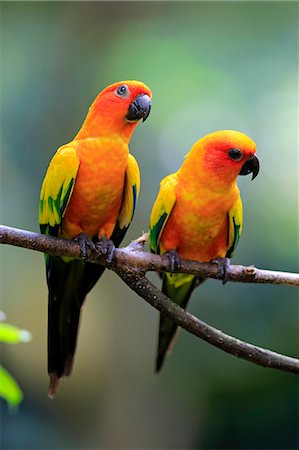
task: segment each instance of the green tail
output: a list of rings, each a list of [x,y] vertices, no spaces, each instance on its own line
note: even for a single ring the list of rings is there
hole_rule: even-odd
[[[166,296],[185,309],[187,305],[193,290],[197,285],[202,283],[205,279],[198,279],[193,275],[164,273],[163,280],[162,291]],[[160,314],[159,334],[158,351],[156,361],[156,372],[159,372],[163,364],[166,355],[171,349],[174,343],[178,329],[178,326],[162,314]]]

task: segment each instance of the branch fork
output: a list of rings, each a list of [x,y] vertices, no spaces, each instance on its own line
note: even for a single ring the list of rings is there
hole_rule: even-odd
[[[103,265],[112,270],[136,293],[171,320],[192,334],[230,354],[264,367],[274,368],[288,372],[299,373],[299,360],[247,343],[228,335],[217,329],[207,324],[183,309],[167,297],[153,284],[144,275],[149,271],[171,271],[169,257],[149,253],[144,251],[144,246],[147,240],[147,233],[132,242],[126,247],[115,249],[110,263],[106,261],[106,252],[98,249],[87,248],[86,261]],[[65,256],[82,260],[80,246],[78,242],[56,238],[18,229],[0,225],[0,244],[7,244],[25,248],[57,256]],[[267,283],[294,286],[299,286],[299,274],[258,269],[253,266],[230,265],[226,281],[252,283]],[[202,263],[197,261],[181,260],[180,267],[175,267],[174,272],[192,274],[209,278],[221,279],[222,276],[216,263]]]

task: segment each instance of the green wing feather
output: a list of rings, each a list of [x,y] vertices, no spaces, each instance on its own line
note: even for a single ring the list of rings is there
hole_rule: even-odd
[[[149,243],[151,250],[156,253],[160,253],[159,245],[161,236],[164,228],[167,222],[169,216],[175,204],[176,200],[175,188],[176,188],[178,182],[176,173],[169,175],[162,180],[160,184],[160,190],[158,194],[157,198],[153,206],[150,218]]]
[[[60,148],[52,159],[49,166],[41,188],[39,207],[39,220],[41,232],[48,235],[57,236],[61,225],[62,219],[72,194],[79,165],[79,159],[74,148],[69,145]]]
[[[228,213],[228,241],[226,257],[231,259],[237,246],[241,235],[243,218],[242,211],[242,202],[239,194],[233,206]]]

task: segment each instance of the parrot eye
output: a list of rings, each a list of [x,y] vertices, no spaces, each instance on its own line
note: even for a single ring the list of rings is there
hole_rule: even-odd
[[[129,97],[129,89],[127,85],[122,85],[118,87],[115,92],[117,96],[119,96],[125,98]]]
[[[236,161],[240,161],[243,157],[243,155],[242,151],[236,148],[231,148],[228,152],[229,157],[234,160]]]

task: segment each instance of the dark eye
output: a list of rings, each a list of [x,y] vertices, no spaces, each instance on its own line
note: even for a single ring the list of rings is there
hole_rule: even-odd
[[[234,160],[236,161],[240,161],[243,157],[243,155],[242,151],[236,148],[231,148],[228,152],[229,157]]]
[[[123,85],[119,86],[116,90],[116,95],[121,96],[119,97],[123,97],[125,98],[129,96],[129,90],[127,86],[126,85]]]

